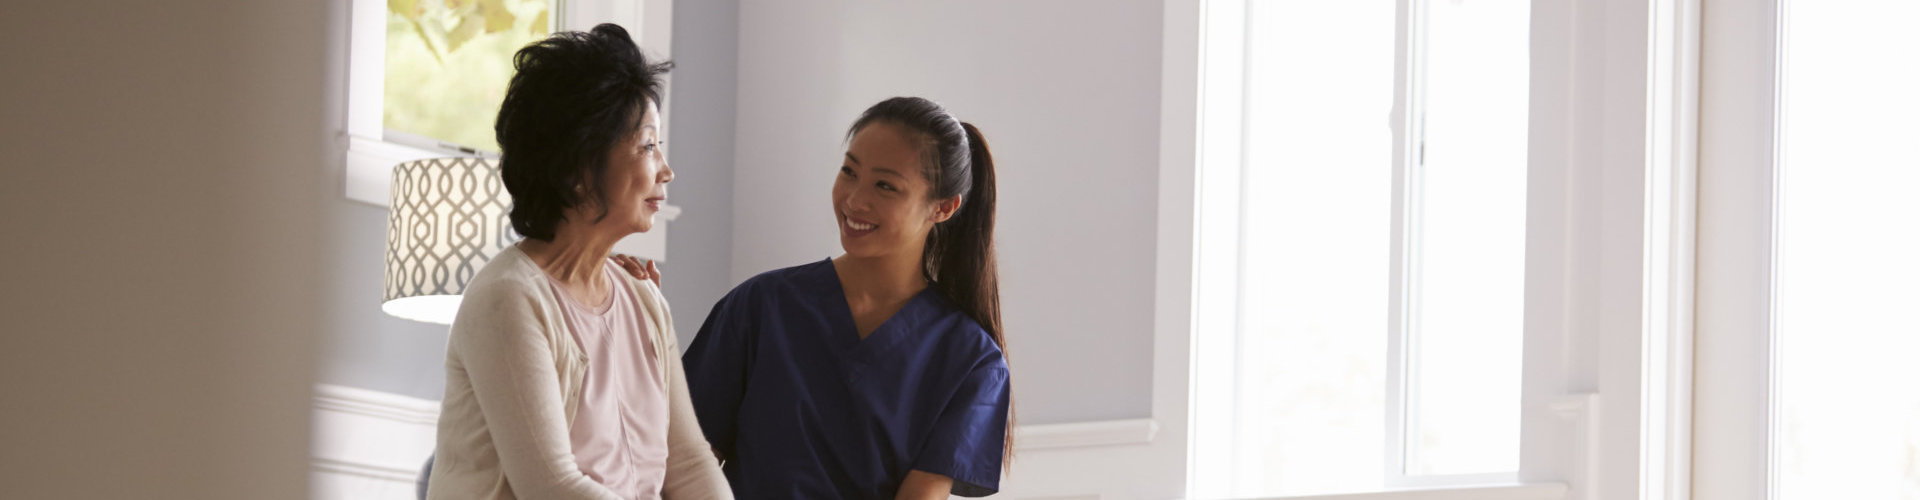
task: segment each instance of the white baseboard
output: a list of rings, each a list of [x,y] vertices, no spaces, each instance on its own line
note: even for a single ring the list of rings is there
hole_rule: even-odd
[[[1140,444],[1150,443],[1158,430],[1158,424],[1151,419],[1127,419],[1070,423],[1021,426],[1016,428],[1016,451]]]
[[[312,485],[311,498],[318,500],[374,499],[409,500],[415,498],[415,484],[421,468],[434,447],[436,426],[440,406],[438,402],[377,391],[323,384],[315,388],[310,470]]]
[[[1564,500],[1568,492],[1567,486],[1559,483],[1544,483],[1477,487],[1455,487],[1325,495],[1278,497],[1260,500]]]
[[[341,474],[379,481],[396,482],[410,484],[416,483],[422,468],[404,468],[346,462],[328,458],[314,457],[311,464],[314,472],[319,473]]]
[[[329,384],[318,384],[315,388],[315,407],[317,411],[332,411],[390,420],[402,423],[436,425],[441,406],[439,402],[384,392]]]

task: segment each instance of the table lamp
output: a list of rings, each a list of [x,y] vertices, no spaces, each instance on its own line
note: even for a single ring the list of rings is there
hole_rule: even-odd
[[[494,256],[521,237],[511,229],[508,217],[511,199],[501,180],[498,160],[485,158],[432,158],[401,163],[393,168],[382,309],[394,317],[450,325],[458,309],[462,292],[476,273]]]

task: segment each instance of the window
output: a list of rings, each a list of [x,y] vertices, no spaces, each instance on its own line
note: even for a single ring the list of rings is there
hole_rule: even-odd
[[[1920,33],[1909,28],[1920,21],[1920,2],[1787,1],[1782,49],[1778,224],[1775,440],[1778,500],[1837,498],[1920,499],[1920,394],[1907,382],[1920,380],[1920,364],[1909,359],[1920,350],[1920,331],[1911,315],[1920,309],[1920,201],[1912,191],[1920,182],[1920,164],[1911,147],[1920,140],[1920,59]]]
[[[1517,470],[1526,215],[1529,2],[1499,0],[1414,1],[1411,66],[1413,143],[1402,183],[1407,191],[1401,227],[1405,267],[1397,281],[1405,292],[1400,337],[1406,357],[1404,476],[1420,476],[1510,473]]]
[[[1529,81],[1529,3],[1510,0],[1407,0],[1399,2],[1253,2],[1208,2],[1204,35],[1198,274],[1193,493],[1201,497],[1304,495],[1430,485],[1514,482],[1518,468],[1521,347],[1525,254]]]
[[[492,124],[511,71],[510,55],[525,43],[558,29],[587,29],[605,21],[622,25],[651,56],[671,58],[672,0],[353,0],[350,9],[347,87],[348,105],[344,137],[347,147],[344,193],[348,199],[379,205],[388,204],[391,166],[407,161],[435,157],[478,155],[494,150]],[[662,106],[663,118],[671,118],[670,106]]]
[[[467,152],[498,151],[492,125],[513,73],[512,56],[522,47],[552,33],[554,0],[493,0],[471,1],[427,0],[387,0],[383,125],[388,141]]]

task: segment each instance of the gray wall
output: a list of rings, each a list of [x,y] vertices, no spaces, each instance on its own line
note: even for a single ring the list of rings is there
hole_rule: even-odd
[[[671,225],[667,261],[663,266],[667,297],[674,308],[676,329],[684,342],[691,339],[712,304],[730,288],[733,161],[735,47],[738,0],[678,2],[674,10],[674,59],[678,60],[669,84],[669,160],[677,175],[669,187],[670,202],[685,210]],[[436,400],[442,398],[447,327],[390,317],[380,310],[387,209],[345,199],[339,191],[345,143],[340,142],[326,159],[332,173],[324,210],[340,225],[336,235],[324,243],[325,267],[336,280],[327,290],[327,317],[334,320],[322,352],[318,381]],[[341,130],[345,119],[345,44],[328,53],[329,100],[327,120],[329,130]],[[346,40],[346,2],[335,2],[330,11],[332,38]]]
[[[327,270],[334,274],[335,284],[329,289],[328,316],[334,319],[321,360],[320,382],[382,391],[433,400],[441,399],[444,387],[444,357],[448,331],[446,326],[405,320],[381,312],[387,209],[380,207],[346,200],[336,191],[329,193],[327,213],[338,222],[340,228],[326,246]]]
[[[320,260],[327,227],[320,208],[327,140],[324,123],[325,3],[237,0],[140,2],[78,1],[5,3],[0,9],[0,45],[9,49],[0,88],[0,232],[10,239],[0,252],[0,417],[0,480],[7,498],[283,499],[305,497],[313,363],[327,281]]]
[[[1150,414],[1159,128],[1161,3],[1088,0],[931,2],[748,0],[741,5],[734,209],[733,277],[737,280],[765,270],[817,260],[840,252],[828,197],[847,125],[867,106],[893,95],[920,95],[943,103],[956,115],[979,126],[994,150],[999,178],[999,228],[1003,310],[1021,422],[1032,424],[1146,417]]]
[[[447,327],[401,319],[384,314],[380,309],[384,263],[387,210],[383,207],[350,201],[343,196],[345,139],[338,135],[324,160],[328,172],[324,200],[325,214],[337,225],[334,234],[323,243],[324,267],[333,281],[324,291],[329,328],[321,349],[318,382],[370,389],[434,400],[440,399],[444,388],[444,357]],[[348,22],[349,1],[328,2],[328,27],[326,127],[330,131],[345,130]]]
[[[739,0],[703,0],[675,2],[673,51],[676,64],[666,96],[672,107],[669,118],[668,155],[677,177],[669,186],[670,202],[685,209],[681,217],[672,223],[668,240],[668,261],[663,269],[665,294],[673,308],[675,327],[683,345],[691,340],[713,304],[736,283],[730,279],[733,236],[733,210],[735,103]]]

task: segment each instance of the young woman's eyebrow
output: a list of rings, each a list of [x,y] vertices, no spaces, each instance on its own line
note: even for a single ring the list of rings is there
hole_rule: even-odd
[[[898,177],[904,177],[904,175],[893,169],[885,167],[875,167],[872,172]],[[860,165],[862,163],[850,152],[846,152],[845,155],[850,162],[856,165]]]

